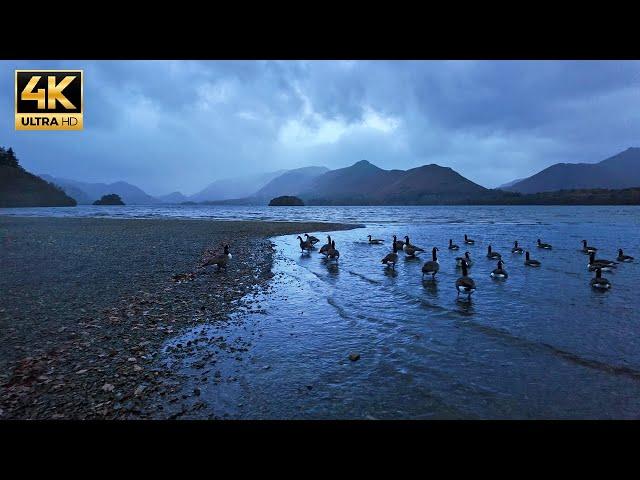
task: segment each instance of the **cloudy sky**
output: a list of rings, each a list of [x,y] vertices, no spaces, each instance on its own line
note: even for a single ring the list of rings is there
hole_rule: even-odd
[[[516,178],[528,176],[556,162],[597,162],[631,146],[640,146],[640,62],[592,61],[205,61],[0,61],[0,65],[0,145],[13,146],[24,167],[33,172],[93,182],[128,181],[155,195],[178,190],[190,195],[218,178],[312,165],[340,168],[365,159],[383,168],[409,168],[430,163],[448,166],[481,185],[493,187]],[[85,69],[85,129],[80,132],[15,132],[14,127],[14,69]]]

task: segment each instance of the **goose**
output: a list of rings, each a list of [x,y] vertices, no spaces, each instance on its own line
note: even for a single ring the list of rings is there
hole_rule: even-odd
[[[617,263],[613,261],[602,259],[595,259],[595,252],[589,253],[589,260],[588,267],[589,271],[594,271],[600,268],[604,271],[610,271],[614,268],[617,268]]]
[[[623,250],[621,249],[618,250],[618,255],[617,260],[621,262],[632,262],[634,259],[634,257],[628,255],[624,255]]]
[[[492,271],[490,275],[491,277],[496,278],[503,279],[508,277],[507,271],[503,269],[503,263],[500,259],[497,264],[497,268]]]
[[[370,235],[368,235],[368,240],[370,244],[382,244],[383,242],[383,240],[379,239],[372,239],[372,236]]]
[[[423,250],[419,248],[412,245],[409,245],[405,244],[404,247],[404,251],[407,257],[416,257],[416,255],[419,251],[423,251]]]
[[[537,241],[537,246],[538,248],[547,249],[552,249],[552,245],[547,243],[543,243],[539,238]]]
[[[304,236],[305,236],[307,241],[313,246],[320,241],[317,237],[313,236],[311,236],[305,233]]]
[[[228,261],[233,257],[230,253],[228,244],[225,244],[223,254],[210,257],[204,261],[202,265],[203,267],[213,265],[217,265],[219,271],[222,268],[226,268]]]
[[[470,257],[470,253],[468,252],[469,251],[465,252],[464,257],[457,257],[456,260],[456,266],[461,268],[463,261],[466,263],[467,267],[471,267],[473,264],[473,262]]]
[[[602,269],[597,267],[596,271],[596,275],[594,279],[593,277],[590,282],[591,287],[599,289],[603,289],[605,290],[611,288],[611,282],[607,279],[602,276]]]
[[[471,245],[475,244],[475,240],[469,239],[466,233],[464,236],[464,243],[467,244]]]
[[[493,252],[492,249],[491,245],[489,245],[487,251],[487,258],[494,259],[501,259],[501,254],[500,254],[497,252]]]
[[[593,252],[595,253],[598,249],[596,247],[588,246],[587,244],[587,240],[582,240],[583,246],[582,252],[586,254],[589,254]]]
[[[403,248],[406,252],[409,249],[413,249],[414,255],[415,253],[416,252],[420,252],[425,250],[415,245],[411,245],[410,241],[408,236],[405,236],[405,243],[403,247]]]
[[[468,295],[468,299],[470,300],[471,294],[475,292],[476,288],[474,280],[468,276],[467,264],[463,261],[461,266],[462,268],[462,276],[457,279],[455,284],[458,295],[458,297],[461,292]]]
[[[395,235],[393,235],[393,241],[395,246],[396,244],[396,248],[399,250],[403,249],[404,243],[403,241],[397,240],[397,236]]]
[[[530,260],[530,255],[529,251],[526,251],[525,257],[526,256],[524,264],[527,266],[535,267],[539,267],[541,266],[541,262],[537,260],[531,259]]]
[[[424,279],[424,274],[431,274],[434,281],[435,275],[439,272],[439,263],[437,259],[437,251],[438,251],[437,247],[433,247],[432,252],[432,260],[425,262],[422,268],[422,278]]]
[[[327,255],[327,251],[331,248],[332,244],[331,238],[328,234],[327,239],[328,239],[327,244],[324,245],[320,248],[319,253],[326,256]]]
[[[328,250],[327,254],[327,258],[337,261],[340,255],[340,253],[335,247],[335,241],[332,241],[332,245],[330,249]]]
[[[395,271],[395,264],[397,263],[398,257],[397,251],[398,251],[397,245],[395,241],[393,244],[393,252],[386,255],[380,262],[387,265],[388,267],[390,264]]]
[[[306,250],[307,252],[307,253],[313,248],[312,244],[307,240],[306,241],[301,238],[303,237],[297,236],[297,240],[298,238],[300,241],[300,245],[301,251],[303,254]]]
[[[523,249],[522,248],[518,246],[518,240],[514,241],[514,246],[511,251],[512,251],[512,253],[520,254],[524,253]]]
[[[459,246],[455,244],[453,244],[452,239],[449,239],[449,244],[448,249],[451,250],[459,250]]]

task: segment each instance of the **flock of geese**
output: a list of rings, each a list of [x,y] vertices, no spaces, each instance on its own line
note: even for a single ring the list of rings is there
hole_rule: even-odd
[[[589,246],[587,240],[582,240],[582,253],[589,255],[588,270],[591,272],[595,271],[595,277],[591,279],[590,284],[594,289],[606,290],[611,288],[611,282],[602,276],[602,271],[612,271],[620,263],[632,262],[635,258],[624,254],[623,250],[619,248],[617,260],[595,259],[597,247]],[[399,257],[398,252],[403,251],[407,257],[415,257],[426,250],[411,243],[408,236],[404,236],[404,242],[393,235],[392,252],[387,254],[381,261],[381,263],[394,270]],[[466,293],[468,300],[476,290],[475,282],[469,275],[469,269],[473,263],[470,254],[467,250],[464,255],[455,259],[456,266],[461,268],[463,275],[456,280],[455,285],[458,295]],[[497,260],[497,267],[489,274],[493,279],[506,279],[508,274],[504,267],[501,254],[492,250],[492,246],[488,244],[486,257],[491,260]],[[438,248],[433,246],[431,260],[425,262],[422,268],[422,279],[427,275],[431,275],[431,280],[435,282],[435,277],[441,267],[437,256]],[[327,243],[320,248],[319,253],[328,259],[337,262],[340,254],[333,239],[327,235]],[[525,254],[524,265],[530,267],[541,267],[541,261],[531,258],[530,252],[523,249],[516,240],[511,250],[512,254]],[[302,253],[310,253],[320,241],[317,237],[304,234],[304,239],[298,236]],[[552,250],[552,245],[537,239],[537,249]],[[372,245],[382,245],[385,240],[375,239],[368,235],[368,243]],[[453,239],[449,239],[448,250],[456,251],[461,248],[453,243]],[[464,234],[464,244],[469,246],[475,245],[475,241]]]

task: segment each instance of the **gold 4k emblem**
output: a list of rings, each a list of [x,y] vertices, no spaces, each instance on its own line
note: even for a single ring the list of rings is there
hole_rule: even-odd
[[[83,130],[83,70],[15,70],[15,88],[15,126],[16,130]]]

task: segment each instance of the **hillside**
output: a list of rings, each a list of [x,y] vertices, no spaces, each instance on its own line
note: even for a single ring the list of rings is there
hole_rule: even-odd
[[[18,160],[11,149],[0,148],[0,207],[26,207],[49,206],[76,206],[76,201],[68,196],[60,189],[37,176],[26,171],[19,165]]]
[[[271,181],[286,171],[280,170],[280,171],[249,175],[238,177],[220,179],[215,181],[197,193],[188,197],[189,201],[197,202],[216,201],[242,198],[251,196]]]
[[[507,190],[523,193],[532,193],[573,189],[592,189],[596,188],[613,189],[622,189],[636,187],[640,187],[640,148],[630,148],[598,163],[593,164],[581,163],[574,164],[562,163],[555,164],[530,177],[503,188]]]
[[[157,197],[160,202],[170,204],[178,204],[187,201],[187,197],[180,192],[176,191],[168,194]]]
[[[129,205],[149,205],[159,203],[159,200],[149,195],[138,187],[123,181],[120,181],[109,184],[103,183],[92,183],[63,178],[54,177],[46,174],[39,175],[46,180],[59,186],[70,196],[74,198],[80,204],[91,204],[102,196],[114,193],[120,196],[125,203]]]
[[[403,204],[428,204],[465,199],[484,195],[489,190],[468,180],[450,168],[438,166],[434,164],[426,165],[405,171],[401,170],[384,170],[364,160],[349,167],[328,172],[313,180],[305,191],[299,192],[299,196],[305,200],[307,204],[343,204],[347,205],[360,204],[366,205]]]
[[[267,199],[299,192],[308,188],[313,180],[323,174],[330,170],[325,167],[320,167],[312,166],[290,170],[275,178],[251,196],[262,199]]]

